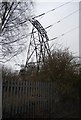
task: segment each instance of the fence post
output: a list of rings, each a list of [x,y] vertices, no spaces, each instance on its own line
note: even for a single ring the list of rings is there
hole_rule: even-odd
[[[2,117],[2,65],[0,65],[0,120]]]

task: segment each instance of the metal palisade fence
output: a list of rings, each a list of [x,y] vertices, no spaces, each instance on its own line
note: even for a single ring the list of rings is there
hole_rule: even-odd
[[[2,95],[3,99],[2,103],[3,113],[3,117],[14,117],[12,116],[19,117],[24,117],[26,118],[32,116],[30,117],[35,116],[41,116],[46,115],[44,116],[48,115],[48,113],[52,112],[53,106],[53,104],[59,100],[58,97],[58,91],[54,83],[53,82],[39,81],[33,81],[29,80],[25,81],[19,80],[7,80],[3,81],[3,90]]]

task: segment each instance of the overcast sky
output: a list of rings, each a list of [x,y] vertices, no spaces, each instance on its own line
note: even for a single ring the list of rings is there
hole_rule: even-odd
[[[79,54],[79,29],[77,28],[75,27],[79,26],[79,11],[76,10],[79,10],[79,2],[74,2],[72,1],[72,2],[61,7],[52,12],[49,12],[49,13],[45,15],[41,18],[38,19],[43,26],[44,27],[51,25],[49,24],[54,24],[55,22],[56,24],[51,28],[47,30],[47,35],[48,33],[49,39],[50,39],[54,37],[58,37],[58,36],[71,30],[74,28],[75,28],[77,29],[75,29],[67,34],[66,33],[63,37],[59,37],[59,39],[56,39],[56,40],[51,43],[53,43],[57,44],[57,45],[59,48],[58,44],[60,44],[64,47],[69,47],[70,51],[71,51],[77,55]],[[41,0],[43,1],[37,0],[36,14],[38,15],[38,14],[46,12],[52,9],[57,7],[58,6],[62,5],[65,2],[61,1],[63,2],[55,2],[52,0],[51,1],[51,2],[46,1],[48,0]],[[57,21],[58,21],[61,20],[61,22],[59,23],[56,23]],[[62,20],[61,19],[65,18],[66,16],[66,19]],[[72,13],[74,14],[70,15]],[[67,0],[70,1],[71,1],[71,0]],[[76,12],[74,13],[72,12]],[[69,15],[71,16],[68,16]]]
[[[79,2],[80,0],[52,0],[48,1],[50,0],[34,0],[35,2],[35,11],[34,9],[35,13],[34,12],[35,16],[43,13],[46,13],[44,16],[37,18],[37,20],[41,23],[44,28],[52,24],[54,26],[46,30],[48,35],[49,39],[51,39],[55,37],[59,37],[55,40],[50,42],[50,45],[54,44],[53,49],[56,45],[57,48],[64,48],[69,47],[69,50],[75,55],[79,55]],[[65,5],[61,7],[60,7],[54,11],[50,12],[47,13],[46,12],[52,10],[50,9],[56,8],[61,5],[66,4],[64,3],[69,1],[71,1],[71,3]],[[18,65],[19,64],[25,63],[26,59],[26,57],[21,57],[22,58],[18,61]],[[60,23],[56,23],[60,20],[62,21]],[[15,58],[16,63],[17,62],[17,58]],[[14,68],[17,68],[17,66],[14,66]],[[60,36],[63,34],[64,34],[64,36]],[[24,55],[26,55],[25,53]],[[14,61],[13,59],[12,61]],[[11,66],[11,63],[10,64]]]

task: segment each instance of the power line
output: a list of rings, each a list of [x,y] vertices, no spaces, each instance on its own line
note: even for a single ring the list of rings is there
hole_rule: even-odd
[[[49,40],[49,41],[53,41],[59,38],[64,36],[69,33],[75,30],[80,27],[81,27],[81,25],[77,26],[64,33],[61,34]]]
[[[81,25],[80,26],[77,26],[72,29],[64,33],[63,33],[60,35],[49,40],[49,41],[53,41],[61,37],[65,36],[67,34],[75,30],[75,29],[77,29],[77,28],[81,27]],[[10,58],[9,59],[3,62],[3,61],[0,61],[0,62],[5,63],[11,60],[12,58],[15,57],[16,55],[18,55],[18,53],[15,54],[15,55],[14,55]],[[23,50],[24,51],[24,50]],[[22,51],[21,51],[22,52]],[[20,54],[20,53],[19,54]]]
[[[56,24],[58,24],[69,17],[76,13],[80,10],[81,10],[81,9],[79,9],[75,11],[64,17],[56,22],[55,22],[52,24],[44,28],[46,29],[50,28],[50,29]],[[32,32],[22,38],[20,39],[22,39],[31,35],[32,33]],[[10,42],[12,43],[17,41],[18,39],[17,40]],[[6,44],[10,44],[8,43],[3,43]],[[36,31],[33,32],[36,33]]]
[[[50,10],[46,12],[40,14],[32,18],[37,18],[45,15],[56,10],[57,9],[58,9],[66,5],[71,3],[73,0],[70,1],[65,3],[59,6],[57,6],[57,7]]]
[[[35,18],[42,16],[54,10],[55,9],[55,10],[63,6],[72,2],[74,0],[71,1],[66,3],[59,6],[53,9],[48,11],[45,13],[43,13],[39,15],[32,18],[32,19]],[[51,27],[55,24],[59,23],[70,16],[79,11],[81,9],[77,10],[68,15],[54,23],[49,26],[50,27]],[[21,24],[27,22],[27,20],[23,21],[19,24]],[[13,27],[17,27],[15,26],[10,26]],[[25,12],[25,11],[24,10],[24,12]]]
[[[54,25],[59,23],[65,19],[66,19],[76,13],[80,10],[81,10],[81,9],[79,9],[75,11],[61,19],[54,23],[44,28],[45,29],[52,28]],[[28,34],[28,36],[32,34],[32,32]],[[33,32],[36,33],[36,31]]]
[[[71,3],[73,0],[70,1],[65,3],[61,5],[56,7],[57,8],[54,8],[46,12],[45,12],[31,18],[37,18],[45,15],[46,14],[47,14],[56,10],[57,9],[58,9],[66,5]],[[18,18],[19,16],[25,12],[27,12],[25,11],[29,8],[26,8],[25,10],[20,13],[20,15],[19,15],[15,18],[12,19],[12,21]],[[26,21],[25,20],[25,22],[26,22]]]
[[[53,41],[59,38],[64,36],[69,33],[80,27],[81,27],[81,25],[79,26],[77,26],[72,29],[71,29],[68,31],[64,33],[63,33],[60,35],[49,40],[49,41]]]
[[[54,25],[59,23],[71,16],[76,13],[80,10],[81,10],[81,9],[79,9],[75,11],[64,17],[56,22],[55,22],[47,27],[45,28],[50,28],[51,29]]]
[[[81,25],[79,26],[77,26],[72,29],[71,29],[68,31],[59,35],[59,36],[53,38],[48,41],[53,41],[59,39],[60,38],[73,31],[80,27],[81,27]],[[51,49],[54,45],[56,43],[53,43],[50,48]],[[60,43],[59,45],[61,45]]]

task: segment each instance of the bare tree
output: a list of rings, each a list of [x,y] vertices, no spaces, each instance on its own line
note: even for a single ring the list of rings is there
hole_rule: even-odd
[[[27,42],[27,38],[28,34],[29,23],[28,18],[29,20],[32,16],[33,10],[32,12],[33,5],[32,0],[27,0],[27,2],[18,2],[14,1],[10,2],[1,2],[0,5],[0,61],[8,60],[15,56],[19,54],[25,49],[26,49]]]

